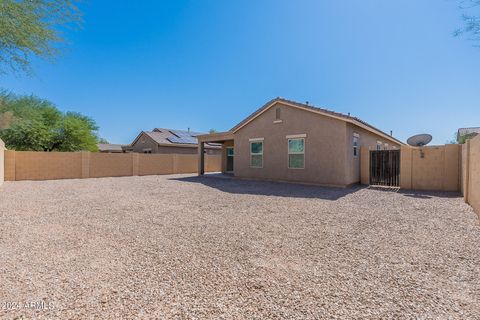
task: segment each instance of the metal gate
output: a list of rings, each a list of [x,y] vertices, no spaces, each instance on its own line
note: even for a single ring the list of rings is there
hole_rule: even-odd
[[[375,151],[370,151],[370,185],[374,185],[396,187],[400,187],[400,150],[377,150]]]

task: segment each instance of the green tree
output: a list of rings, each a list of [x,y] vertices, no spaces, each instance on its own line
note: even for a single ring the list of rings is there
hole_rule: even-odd
[[[476,41],[480,41],[480,11],[477,15],[472,12],[480,7],[480,0],[461,0],[460,8],[469,13],[464,13],[462,16],[464,23],[463,27],[455,31],[454,36],[466,35],[470,40]]]
[[[97,136],[91,133],[98,130],[98,128],[95,123],[91,118],[84,116],[78,113],[67,112],[58,125],[53,136],[53,142],[52,149],[64,151],[70,151],[85,150],[96,151],[98,150],[97,146],[98,140]]]
[[[51,149],[51,143],[53,134],[46,125],[38,121],[32,120],[26,120],[14,124],[7,129],[0,131],[0,136],[4,141],[8,149],[23,151],[47,151]]]
[[[98,138],[96,133],[98,128],[95,122],[90,118],[81,114],[72,112],[63,113],[56,108],[51,102],[32,96],[18,96],[2,92],[0,95],[0,137],[5,143],[7,148],[15,150],[48,151],[81,151],[79,150],[97,151]]]
[[[79,26],[81,21],[81,16],[76,4],[79,1],[71,0],[0,0],[0,73],[4,73],[8,70],[15,71],[30,71],[30,65],[31,57],[35,56],[51,60],[61,52],[59,44],[65,41],[62,35],[62,29],[69,28],[75,28]]]

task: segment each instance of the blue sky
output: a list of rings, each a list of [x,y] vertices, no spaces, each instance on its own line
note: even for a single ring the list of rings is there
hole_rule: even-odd
[[[34,94],[52,101],[61,109],[81,112],[94,118],[100,126],[100,135],[115,143],[129,143],[142,130],[163,127],[204,131],[214,128],[219,131],[228,130],[270,99],[279,96],[355,115],[404,141],[411,135],[424,132],[431,133],[436,144],[446,143],[460,126],[480,126],[480,49],[465,39],[452,37],[453,31],[462,25],[457,0],[357,1],[316,0],[206,1],[90,1],[81,4],[84,15],[83,29],[66,33],[69,43],[66,52],[53,64],[43,61],[34,61],[34,76],[1,76],[0,86],[16,93]]]

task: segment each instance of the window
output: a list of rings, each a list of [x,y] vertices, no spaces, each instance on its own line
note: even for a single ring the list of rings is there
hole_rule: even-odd
[[[226,148],[227,154],[227,156],[234,156],[234,148],[232,147],[228,147]]]
[[[354,134],[353,141],[353,156],[356,157],[358,156],[359,138],[358,136]]]
[[[376,150],[378,151],[382,149],[382,145],[383,145],[381,141],[377,141]]]
[[[305,139],[303,138],[299,138],[295,139],[288,139],[288,168],[293,169],[302,169],[304,168],[304,164],[305,158],[304,160],[305,150]]]
[[[389,145],[386,143],[385,142],[384,149],[387,150],[389,149]]]
[[[253,168],[262,168],[263,166],[263,141],[251,141],[250,144],[250,166]]]

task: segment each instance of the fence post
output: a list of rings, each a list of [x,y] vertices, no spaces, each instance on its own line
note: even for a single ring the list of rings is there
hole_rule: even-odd
[[[5,150],[4,153],[4,162],[5,160],[4,167],[4,175],[5,173],[4,179],[7,181],[16,181],[16,152],[12,150]]]
[[[140,161],[139,157],[140,157],[139,153],[132,153],[132,176],[138,176],[139,174],[139,161]]]
[[[400,187],[403,189],[412,189],[413,187],[413,148],[406,146],[401,146],[400,151],[401,152],[400,157]]]
[[[81,154],[81,159],[82,175],[82,179],[89,178],[90,176],[90,171],[89,173],[90,165],[90,152],[88,151],[82,151]]]
[[[363,146],[361,147],[360,148],[360,162],[361,180],[361,184],[365,185],[369,185],[370,183],[370,155],[369,148],[364,146]]]
[[[466,150],[465,154],[466,158],[465,167],[466,172],[465,179],[464,202],[469,203],[469,197],[470,185],[469,187],[470,181],[470,139],[467,139],[465,143],[466,143]]]

